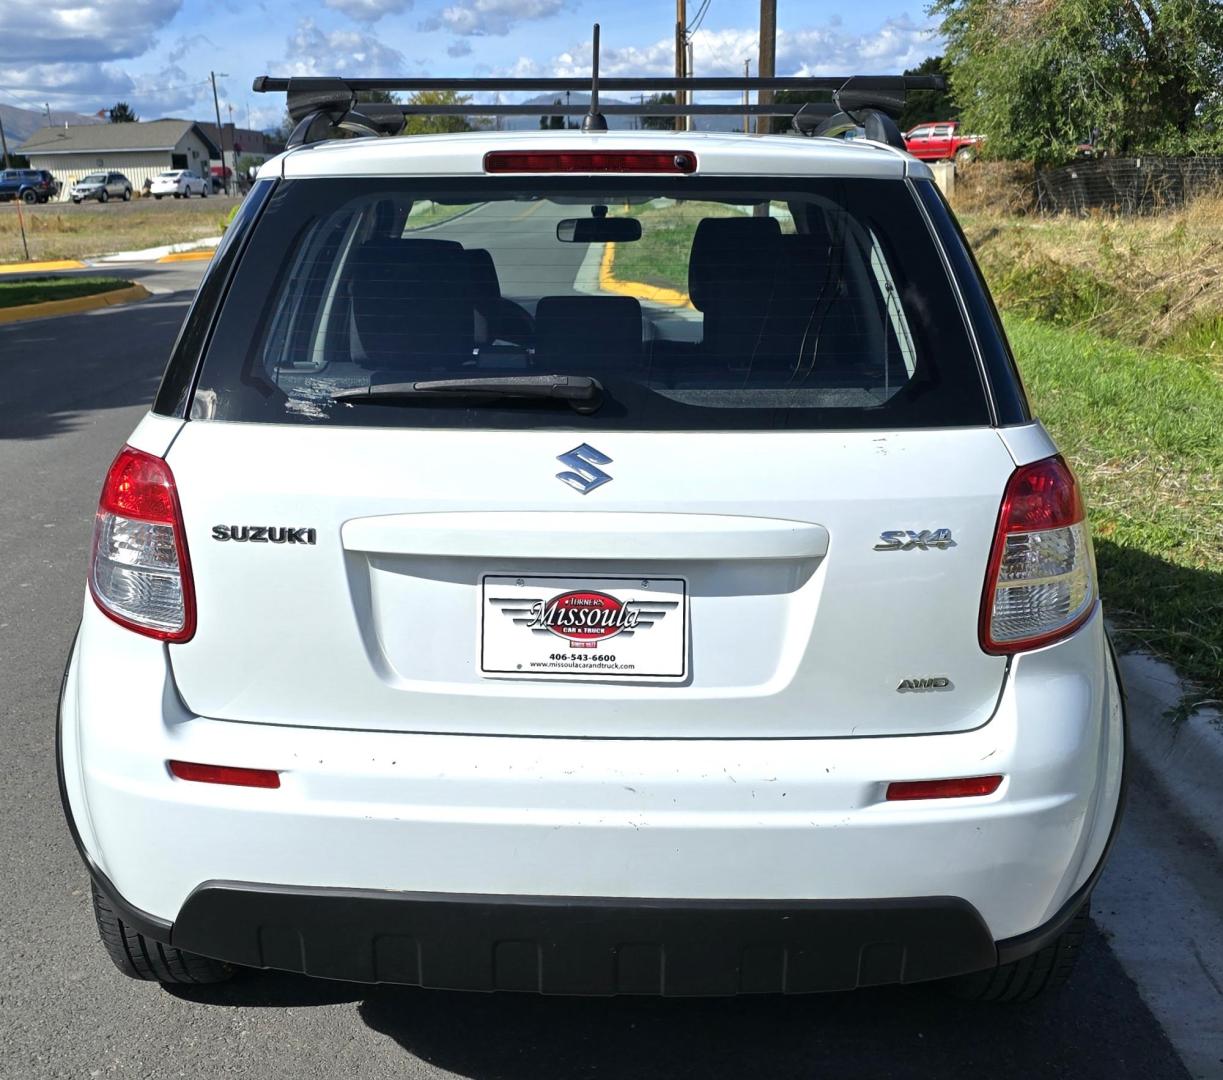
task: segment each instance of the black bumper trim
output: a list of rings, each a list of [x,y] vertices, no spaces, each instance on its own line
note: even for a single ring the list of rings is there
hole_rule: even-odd
[[[209,881],[190,894],[173,925],[170,942],[178,948],[245,966],[289,971],[338,980],[479,991],[512,990],[575,995],[640,994],[686,996],[811,992],[924,981],[992,967],[996,962],[995,942],[977,911],[963,899],[946,897],[837,901],[700,900],[480,896],[277,886]]]

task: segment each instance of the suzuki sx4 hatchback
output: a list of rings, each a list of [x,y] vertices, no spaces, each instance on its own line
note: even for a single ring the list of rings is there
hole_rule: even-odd
[[[977,998],[1022,999],[1059,984],[1069,972],[1119,811],[1124,751],[1122,699],[1105,632],[1082,497],[1073,473],[1030,411],[989,295],[926,165],[874,142],[687,133],[564,131],[336,141],[293,149],[266,165],[206,272],[152,409],[117,454],[101,487],[83,616],[62,689],[59,749],[64,805],[89,872],[103,944],[124,974],[168,983],[216,981],[249,966],[368,983],[601,995],[783,993],[946,979]]]

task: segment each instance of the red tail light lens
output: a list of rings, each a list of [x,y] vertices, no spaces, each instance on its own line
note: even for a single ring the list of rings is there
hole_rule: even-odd
[[[1002,775],[988,775],[977,777],[922,781],[893,782],[888,785],[886,796],[887,801],[900,801],[988,796],[997,791],[1003,779]]]
[[[1048,645],[1074,632],[1093,611],[1097,593],[1093,558],[1082,498],[1073,474],[1060,455],[1023,466],[1011,476],[1002,502],[983,595],[979,634],[982,650],[992,654],[1009,654]]]
[[[178,497],[171,471],[165,460],[128,446],[115,458],[104,482],[96,518],[89,582],[91,593],[98,607],[110,618],[132,630],[164,641],[179,642],[189,640],[195,629],[195,604],[188,556]]]
[[[181,780],[224,785],[274,789],[280,787],[279,772],[272,770],[212,765],[171,760],[168,764],[171,774]]]
[[[691,174],[697,170],[696,154],[684,151],[635,151],[615,152],[593,151],[543,152],[492,151],[484,155],[484,170],[488,173],[649,173]]]

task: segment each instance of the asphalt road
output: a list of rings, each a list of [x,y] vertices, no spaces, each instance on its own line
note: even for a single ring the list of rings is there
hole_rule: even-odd
[[[1019,1008],[971,1007],[922,987],[808,998],[675,1001],[643,999],[571,1000],[512,995],[485,996],[322,983],[291,976],[253,973],[226,987],[182,993],[124,979],[112,968],[95,937],[86,879],[59,809],[53,754],[54,715],[60,675],[79,614],[94,507],[105,466],[147,407],[201,266],[185,264],[172,270],[121,271],[163,291],[144,304],[0,328],[0,802],[0,878],[7,890],[0,918],[0,1076],[25,1079],[52,1077],[436,1077],[523,1080],[599,1077],[803,1080],[906,1077],[1097,1078],[1223,1077],[1223,1056],[1186,1036],[1176,1045],[1195,1062],[1190,1074],[1164,1032],[1175,1027],[1176,994],[1139,990],[1130,975],[1162,974],[1159,954],[1122,965],[1117,956],[1141,956],[1162,930],[1186,925],[1220,889],[1218,855],[1168,814],[1150,780],[1139,772],[1131,790],[1131,813],[1100,891],[1106,933],[1091,934],[1071,988],[1053,1000]],[[1178,981],[1211,1031],[1209,988]]]

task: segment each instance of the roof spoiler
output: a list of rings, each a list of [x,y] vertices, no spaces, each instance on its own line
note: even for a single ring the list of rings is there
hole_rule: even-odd
[[[594,24],[591,78],[357,78],[256,76],[253,85],[254,92],[286,92],[288,113],[295,125],[286,147],[306,145],[334,137],[336,129],[363,135],[395,135],[401,131],[405,117],[416,115],[503,116],[582,116],[582,131],[607,131],[606,116],[789,116],[796,131],[808,136],[837,135],[853,127],[864,126],[867,138],[902,149],[906,147],[892,117],[903,108],[908,92],[946,90],[946,79],[942,75],[900,76],[863,75],[807,77],[615,77],[599,79],[599,24]],[[563,94],[568,91],[590,92],[590,104],[425,104],[359,103],[358,94],[368,92],[446,91],[482,93],[539,91]],[[695,92],[785,91],[829,94],[830,102],[729,104],[599,103],[600,91],[658,94],[665,91],[684,91],[689,101]]]

